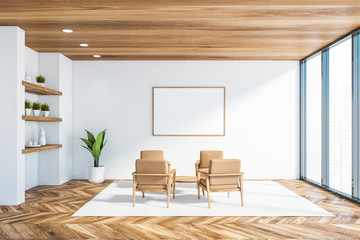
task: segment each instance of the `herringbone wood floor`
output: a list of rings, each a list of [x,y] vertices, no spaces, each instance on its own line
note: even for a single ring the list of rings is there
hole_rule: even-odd
[[[277,238],[286,239],[308,239],[312,238],[321,239],[360,239],[360,205],[356,204],[318,188],[300,180],[278,180],[279,183],[337,216],[333,217],[204,217],[71,217],[71,215],[103,189],[111,183],[111,180],[101,184],[92,184],[82,180],[72,180],[60,186],[38,186],[26,192],[26,202],[17,206],[0,206],[0,239],[16,238],[39,239],[153,239],[208,239],[212,238],[223,239],[263,239],[268,238],[273,239]]]

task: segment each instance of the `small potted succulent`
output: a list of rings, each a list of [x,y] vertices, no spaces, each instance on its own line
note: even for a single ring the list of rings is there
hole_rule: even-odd
[[[93,134],[85,129],[87,133],[87,138],[89,139],[81,138],[81,139],[86,145],[82,145],[82,147],[86,149],[92,154],[93,160],[94,165],[89,167],[88,173],[89,175],[89,182],[94,183],[100,183],[104,182],[105,178],[105,166],[103,165],[99,165],[99,158],[102,152],[103,148],[106,145],[107,141],[107,139],[104,143],[105,138],[106,130],[103,131],[98,134],[96,138],[95,138]]]
[[[31,115],[32,105],[31,101],[29,100],[25,100],[25,114],[26,116],[30,116]]]
[[[45,86],[46,77],[45,77],[42,75],[38,75],[37,77],[36,75],[36,80],[38,84],[39,85],[43,87]]]
[[[46,103],[45,103],[41,105],[41,111],[43,112],[44,116],[44,117],[48,117],[49,116],[50,106]]]
[[[40,115],[41,103],[39,102],[34,102],[32,105],[33,112],[34,116],[38,116]]]

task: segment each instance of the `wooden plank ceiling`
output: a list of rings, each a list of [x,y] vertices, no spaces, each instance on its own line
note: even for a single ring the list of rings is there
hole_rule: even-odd
[[[0,0],[0,25],[17,25],[26,31],[26,45],[39,52],[59,52],[73,60],[100,60],[92,54],[100,54],[103,60],[298,60],[356,28],[360,26],[360,0],[190,0],[87,0]],[[62,33],[64,28],[74,29],[74,33]],[[88,43],[89,47],[80,47],[79,43]]]

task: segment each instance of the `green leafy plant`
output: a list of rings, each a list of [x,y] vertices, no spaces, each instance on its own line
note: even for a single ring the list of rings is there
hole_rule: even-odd
[[[50,111],[50,106],[47,104],[45,103],[41,105],[41,110],[44,111]]]
[[[38,75],[37,77],[36,75],[36,79],[37,83],[45,83],[46,79],[47,78],[42,75]]]
[[[25,109],[31,109],[32,108],[32,104],[30,100],[25,100]]]
[[[102,152],[103,148],[106,144],[108,139],[104,142],[105,139],[106,129],[98,134],[96,138],[96,140],[92,133],[85,129],[85,130],[87,134],[87,139],[83,138],[79,138],[86,144],[86,146],[82,145],[82,147],[88,150],[92,155],[94,159],[94,167],[99,167],[99,158]]]
[[[35,110],[40,110],[41,108],[41,103],[39,102],[34,102],[32,105],[32,109]]]

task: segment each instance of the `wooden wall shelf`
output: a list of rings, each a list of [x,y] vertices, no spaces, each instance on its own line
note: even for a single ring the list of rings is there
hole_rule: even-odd
[[[34,94],[39,95],[55,95],[62,96],[62,92],[51,89],[44,87],[31,83],[24,81],[22,81],[22,85],[25,86],[25,92]]]
[[[39,147],[33,148],[27,148],[26,146],[26,148],[22,150],[22,154],[26,154],[31,153],[43,151],[56,149],[61,148],[62,148],[62,144],[56,144],[52,145],[47,145]]]
[[[48,122],[62,122],[62,118],[45,117],[28,116],[24,115],[22,117],[23,120],[27,121],[31,121]]]

